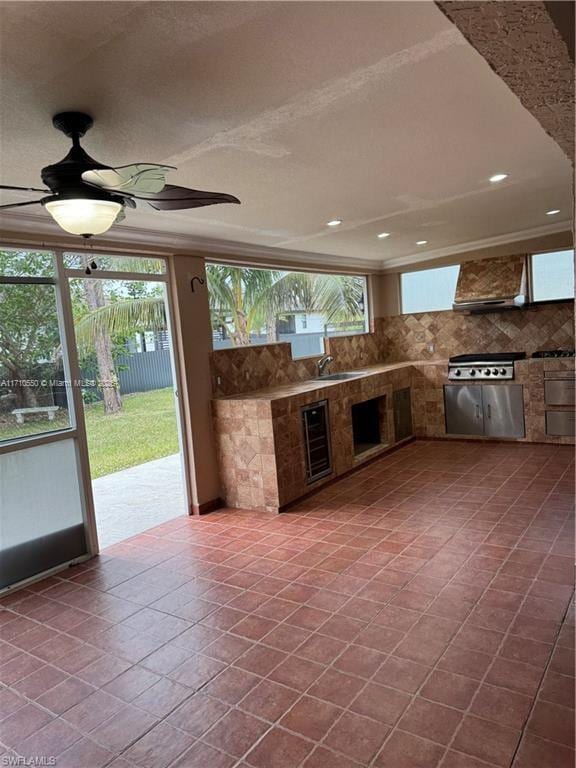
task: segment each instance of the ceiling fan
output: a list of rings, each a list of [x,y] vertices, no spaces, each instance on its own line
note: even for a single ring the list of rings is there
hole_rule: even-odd
[[[93,124],[93,119],[89,115],[78,112],[64,112],[53,116],[53,125],[72,140],[72,147],[66,157],[59,162],[41,169],[41,177],[47,189],[0,185],[0,189],[45,193],[45,197],[36,200],[0,205],[0,210],[33,205],[42,205],[66,232],[87,238],[104,233],[114,224],[125,219],[125,209],[146,206],[158,211],[187,209],[222,203],[241,203],[234,195],[196,190],[166,183],[166,174],[175,168],[167,165],[147,163],[138,163],[114,168],[100,163],[90,157],[80,145],[80,139]]]

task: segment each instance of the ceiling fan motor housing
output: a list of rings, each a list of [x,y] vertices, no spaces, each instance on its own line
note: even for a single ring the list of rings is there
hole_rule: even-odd
[[[96,161],[88,155],[80,145],[79,140],[93,124],[93,119],[87,114],[76,112],[64,112],[54,116],[53,125],[73,140],[73,145],[65,158],[55,164],[49,165],[42,169],[41,174],[42,181],[52,192],[62,198],[71,198],[80,197],[105,200],[116,199],[109,193],[104,190],[89,187],[82,181],[82,173],[88,170],[99,169],[106,169],[110,167]]]
[[[57,113],[52,120],[54,127],[61,131],[67,136],[71,138],[84,136],[87,131],[93,126],[93,119],[90,115],[80,112],[72,111]]]
[[[124,203],[124,199],[102,189],[84,184],[82,180],[82,172],[98,168],[105,169],[109,167],[92,160],[81,147],[73,147],[66,157],[58,163],[44,167],[41,172],[42,180],[52,193],[62,199],[81,198],[107,200],[113,200]]]

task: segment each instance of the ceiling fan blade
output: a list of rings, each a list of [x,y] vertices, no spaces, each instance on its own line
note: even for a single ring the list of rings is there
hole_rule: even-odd
[[[50,194],[50,190],[37,188],[14,186],[4,185],[0,185],[0,190],[24,191],[31,192],[39,192],[47,194]]]
[[[165,186],[167,173],[175,168],[170,166],[146,163],[138,163],[115,168],[92,169],[82,173],[82,180],[87,184],[113,192],[132,194],[154,194],[160,192]]]
[[[125,220],[126,216],[124,208],[121,208],[121,209],[118,213],[115,219],[114,224],[118,224]]]
[[[21,202],[3,205],[0,205],[0,209],[7,209],[25,206],[40,204],[42,203],[42,200],[31,201]]]
[[[231,203],[240,204],[240,200],[231,194],[209,192],[171,185],[166,185],[162,191],[153,195],[135,195],[136,199],[144,201],[153,208],[157,210],[175,210],[186,209],[224,203]]]

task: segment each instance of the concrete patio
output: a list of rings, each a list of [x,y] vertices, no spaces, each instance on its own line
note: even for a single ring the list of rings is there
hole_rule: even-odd
[[[167,457],[144,463],[140,465],[95,479],[93,483],[93,491],[99,540],[101,550],[109,546],[174,518],[185,514],[185,498],[180,457],[178,453]]]

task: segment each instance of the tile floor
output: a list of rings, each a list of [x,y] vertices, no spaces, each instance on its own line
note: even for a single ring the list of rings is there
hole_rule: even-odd
[[[492,444],[416,442],[325,489],[283,516],[223,510],[200,519],[177,519],[108,549],[102,556],[0,601],[0,756],[57,756],[56,768],[301,768],[487,768],[570,768],[573,764],[573,652],[572,571],[573,449],[566,447]]]

